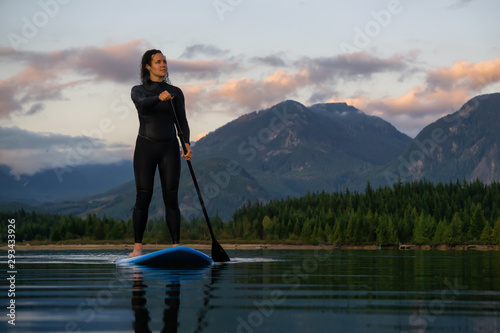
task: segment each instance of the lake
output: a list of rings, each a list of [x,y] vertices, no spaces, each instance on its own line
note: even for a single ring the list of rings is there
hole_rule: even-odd
[[[0,323],[0,332],[278,332],[385,332],[500,332],[500,252],[465,251],[319,250],[226,250],[233,261],[199,270],[155,270],[116,266],[112,261],[126,253],[122,251],[16,251],[16,274],[9,273],[6,255],[2,256],[2,319]],[[15,287],[15,295],[7,296],[11,287]],[[9,305],[14,300],[15,310]],[[9,281],[12,275],[16,281]]]

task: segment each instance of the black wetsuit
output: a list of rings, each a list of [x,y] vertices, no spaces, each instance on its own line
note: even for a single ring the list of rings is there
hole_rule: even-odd
[[[152,198],[155,172],[158,165],[160,177],[167,225],[174,245],[180,242],[180,213],[177,194],[179,185],[180,171],[180,150],[175,128],[171,102],[158,100],[160,93],[166,90],[174,96],[173,103],[185,139],[188,143],[190,133],[185,111],[184,98],[181,89],[164,82],[154,82],[150,81],[142,85],[134,86],[131,92],[131,96],[138,112],[140,125],[134,155],[134,171],[137,193],[135,205],[133,211],[133,220],[135,243],[141,243],[148,219],[148,210]]]

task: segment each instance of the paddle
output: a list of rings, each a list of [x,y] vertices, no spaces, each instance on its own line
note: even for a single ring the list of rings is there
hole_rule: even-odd
[[[212,240],[212,259],[216,262],[225,262],[230,261],[230,258],[222,247],[217,241],[214,234],[205,206],[194,172],[191,162],[186,159],[193,181],[203,212]],[[181,142],[181,145],[184,153],[187,153],[186,143],[183,134],[172,100],[174,96],[171,94],[172,98],[170,101],[172,108],[176,127],[178,136]]]

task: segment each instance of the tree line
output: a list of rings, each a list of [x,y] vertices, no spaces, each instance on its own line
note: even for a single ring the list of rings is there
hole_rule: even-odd
[[[250,239],[265,239],[269,241],[298,241],[308,243],[330,243],[342,245],[365,245],[373,244],[384,245],[407,244],[451,245],[468,244],[500,244],[500,183],[486,185],[478,181],[434,184],[425,180],[411,183],[397,183],[391,188],[385,186],[374,190],[368,182],[364,192],[323,193],[308,193],[305,197],[271,201],[266,204],[257,203],[249,204],[237,210],[226,228],[234,238]]]
[[[43,213],[21,210],[0,212],[1,223],[4,227],[6,231],[8,220],[15,220],[15,228],[16,242],[41,242],[64,243],[127,242],[133,242],[133,225],[131,217],[127,221],[114,219],[105,216],[99,217],[92,213],[83,218],[78,216]],[[181,239],[195,241],[209,240],[210,236],[204,220],[196,219],[189,221],[183,219],[181,223]],[[164,219],[149,220],[144,237],[144,243],[170,243],[170,236]],[[223,221],[216,215],[211,220],[213,228],[223,229]],[[7,243],[7,234],[2,232],[0,242]]]
[[[225,223],[216,215],[209,220],[219,241],[359,245],[427,244],[432,245],[489,244],[500,245],[500,183],[486,185],[478,181],[434,184],[428,180],[409,183],[397,183],[390,187],[372,188],[369,182],[363,192],[309,193],[303,197],[274,200],[267,203],[248,203],[235,211],[231,220]],[[16,219],[16,241],[68,242],[73,241],[83,242],[112,241],[133,242],[133,227],[131,219],[124,221],[91,214],[85,217],[29,212],[21,209],[13,212],[0,212],[2,224],[6,226],[9,219]],[[201,218],[195,218],[189,221],[181,219],[181,241],[210,241],[205,220]],[[149,221],[144,238],[145,243],[170,243],[170,237],[164,219]],[[1,243],[7,243],[7,234],[2,232]]]

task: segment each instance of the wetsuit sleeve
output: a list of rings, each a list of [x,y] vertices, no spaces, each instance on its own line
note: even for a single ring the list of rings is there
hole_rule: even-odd
[[[190,143],[190,131],[186,115],[185,106],[185,101],[184,96],[181,90],[179,88],[179,90],[176,95],[178,96],[172,100],[175,101],[175,108],[176,112],[183,134],[184,139],[186,143]]]
[[[131,97],[140,115],[141,114],[145,114],[149,113],[152,108],[158,103],[160,102],[158,95],[151,96],[147,96],[146,91],[140,86],[134,86],[131,91]]]

